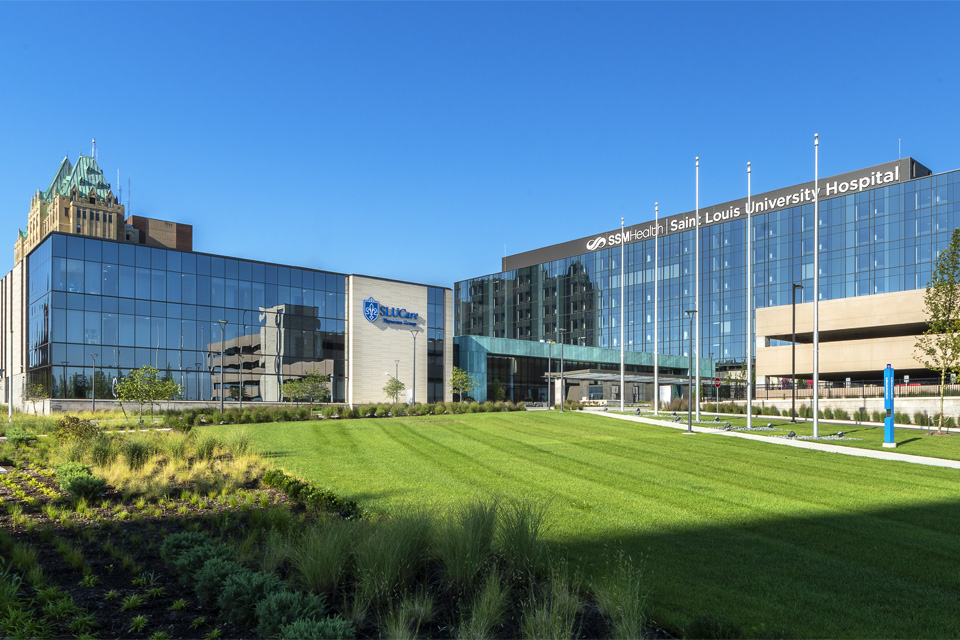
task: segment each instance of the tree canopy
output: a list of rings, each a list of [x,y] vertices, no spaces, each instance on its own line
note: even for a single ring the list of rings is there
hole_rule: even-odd
[[[948,246],[938,254],[931,278],[925,290],[924,301],[928,324],[928,328],[916,342],[915,353],[918,360],[926,367],[940,374],[940,405],[938,431],[942,431],[943,421],[944,387],[949,373],[960,373],[960,229],[954,229]]]
[[[394,404],[398,402],[398,397],[405,389],[405,384],[395,377],[391,377],[382,389],[385,395],[389,397],[392,396],[394,400]]]
[[[317,402],[329,402],[330,396],[329,383],[330,379],[329,375],[323,375],[316,372],[311,372],[302,377],[284,382],[282,386],[282,392],[283,396],[296,401]]]
[[[463,396],[470,393],[474,389],[475,384],[471,376],[458,367],[454,366],[452,372],[449,384],[452,392],[457,394],[460,401],[463,401]]]
[[[168,375],[160,377],[157,369],[147,365],[140,368],[132,370],[129,374],[118,380],[115,389],[117,396],[121,403],[126,402],[136,402],[139,406],[140,419],[142,423],[143,406],[148,403],[152,404],[161,401],[170,400],[180,396],[183,388]]]

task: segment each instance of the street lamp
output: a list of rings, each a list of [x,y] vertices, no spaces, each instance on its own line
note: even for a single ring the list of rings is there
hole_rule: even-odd
[[[688,339],[689,337],[689,356],[688,379],[688,422],[687,429],[685,433],[690,434],[694,433],[692,430],[692,412],[693,390],[693,371],[694,365],[693,338],[693,323],[698,310],[694,309],[684,311],[688,316],[690,325]]]
[[[95,412],[95,402],[96,388],[95,383],[96,377],[96,360],[99,354],[95,353],[90,353],[91,357],[93,361],[93,373],[91,381],[92,412]]]
[[[411,406],[416,405],[416,338],[419,331],[418,329],[411,329],[410,331],[413,337],[413,365],[412,388],[412,399]]]
[[[563,376],[564,369],[563,364],[563,348],[564,344],[560,335],[568,330],[557,327],[557,340],[560,344],[560,388],[559,409],[560,413],[564,412],[565,392]],[[621,396],[622,398],[622,391]]]
[[[547,390],[546,405],[548,409],[551,407],[550,398],[550,391],[552,368],[552,341],[541,339],[540,342],[548,344],[548,362],[547,385]]]
[[[796,382],[795,378],[796,360],[796,294],[798,289],[803,289],[802,284],[794,283],[792,287],[792,366],[791,385],[792,399],[791,422],[796,424]]]
[[[224,389],[225,385],[224,366],[224,333],[225,327],[228,321],[223,319],[217,321],[220,326],[221,333],[220,350],[220,373],[221,377],[220,384],[220,413],[222,414],[224,410]]]

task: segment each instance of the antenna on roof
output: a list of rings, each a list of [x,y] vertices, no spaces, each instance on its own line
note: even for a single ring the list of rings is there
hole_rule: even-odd
[[[127,216],[132,215],[131,207],[132,197],[132,192],[130,184],[130,178],[128,175],[128,194],[127,199],[126,212]]]
[[[901,138],[898,138],[898,160],[901,159]]]
[[[120,171],[121,170],[117,169],[117,180],[118,198],[117,196],[118,203],[122,202],[122,186],[120,180]]]
[[[94,137],[92,140],[92,149],[91,156],[95,161],[96,157],[96,142]]]

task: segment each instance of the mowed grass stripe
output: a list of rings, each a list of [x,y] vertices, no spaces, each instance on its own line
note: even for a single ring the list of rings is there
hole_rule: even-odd
[[[651,583],[651,608],[657,620],[676,630],[701,613],[730,620],[754,636],[781,631],[786,635],[824,637],[940,637],[956,635],[960,609],[954,595],[960,588],[956,555],[960,517],[956,496],[957,471],[859,459],[702,434],[687,437],[669,428],[639,427],[602,417],[544,412],[378,420],[354,420],[255,428],[253,435],[266,449],[295,452],[296,458],[277,458],[278,463],[317,483],[385,510],[427,505],[445,506],[484,495],[524,496],[551,501],[551,539],[588,573],[601,565],[610,549],[620,547],[635,557],[644,556]]]

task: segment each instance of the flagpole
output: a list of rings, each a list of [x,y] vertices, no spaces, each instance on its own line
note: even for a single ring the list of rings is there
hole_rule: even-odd
[[[624,412],[625,388],[624,344],[624,283],[625,265],[624,261],[625,251],[624,224],[624,218],[621,216],[621,232],[620,237],[621,255],[620,294],[620,398],[620,411]]]
[[[753,375],[752,354],[753,333],[752,328],[752,307],[753,303],[752,282],[752,239],[751,216],[751,163],[747,162],[747,170],[748,194],[746,207],[747,211],[747,286],[746,353],[747,367],[746,371],[747,375],[747,425],[748,431],[752,426],[752,404],[753,398],[752,379]]]
[[[696,373],[696,421],[701,421],[700,406],[700,386],[701,388],[699,355],[700,343],[700,227],[699,204],[699,157],[696,157],[696,227],[695,234],[696,238],[695,247],[695,301],[696,317],[695,333],[694,358]]]
[[[814,200],[814,251],[813,334],[813,399],[812,404],[813,436],[818,438],[819,419],[818,415],[819,375],[819,332],[818,317],[819,295],[819,210],[818,165],[819,134],[815,134],[815,177]]]
[[[658,257],[659,235],[659,228],[658,201],[655,205],[655,229],[654,233],[655,253],[655,274],[654,307],[654,398],[653,400],[655,417],[659,415],[659,358],[658,311],[658,305],[659,295],[658,290],[659,272]]]

